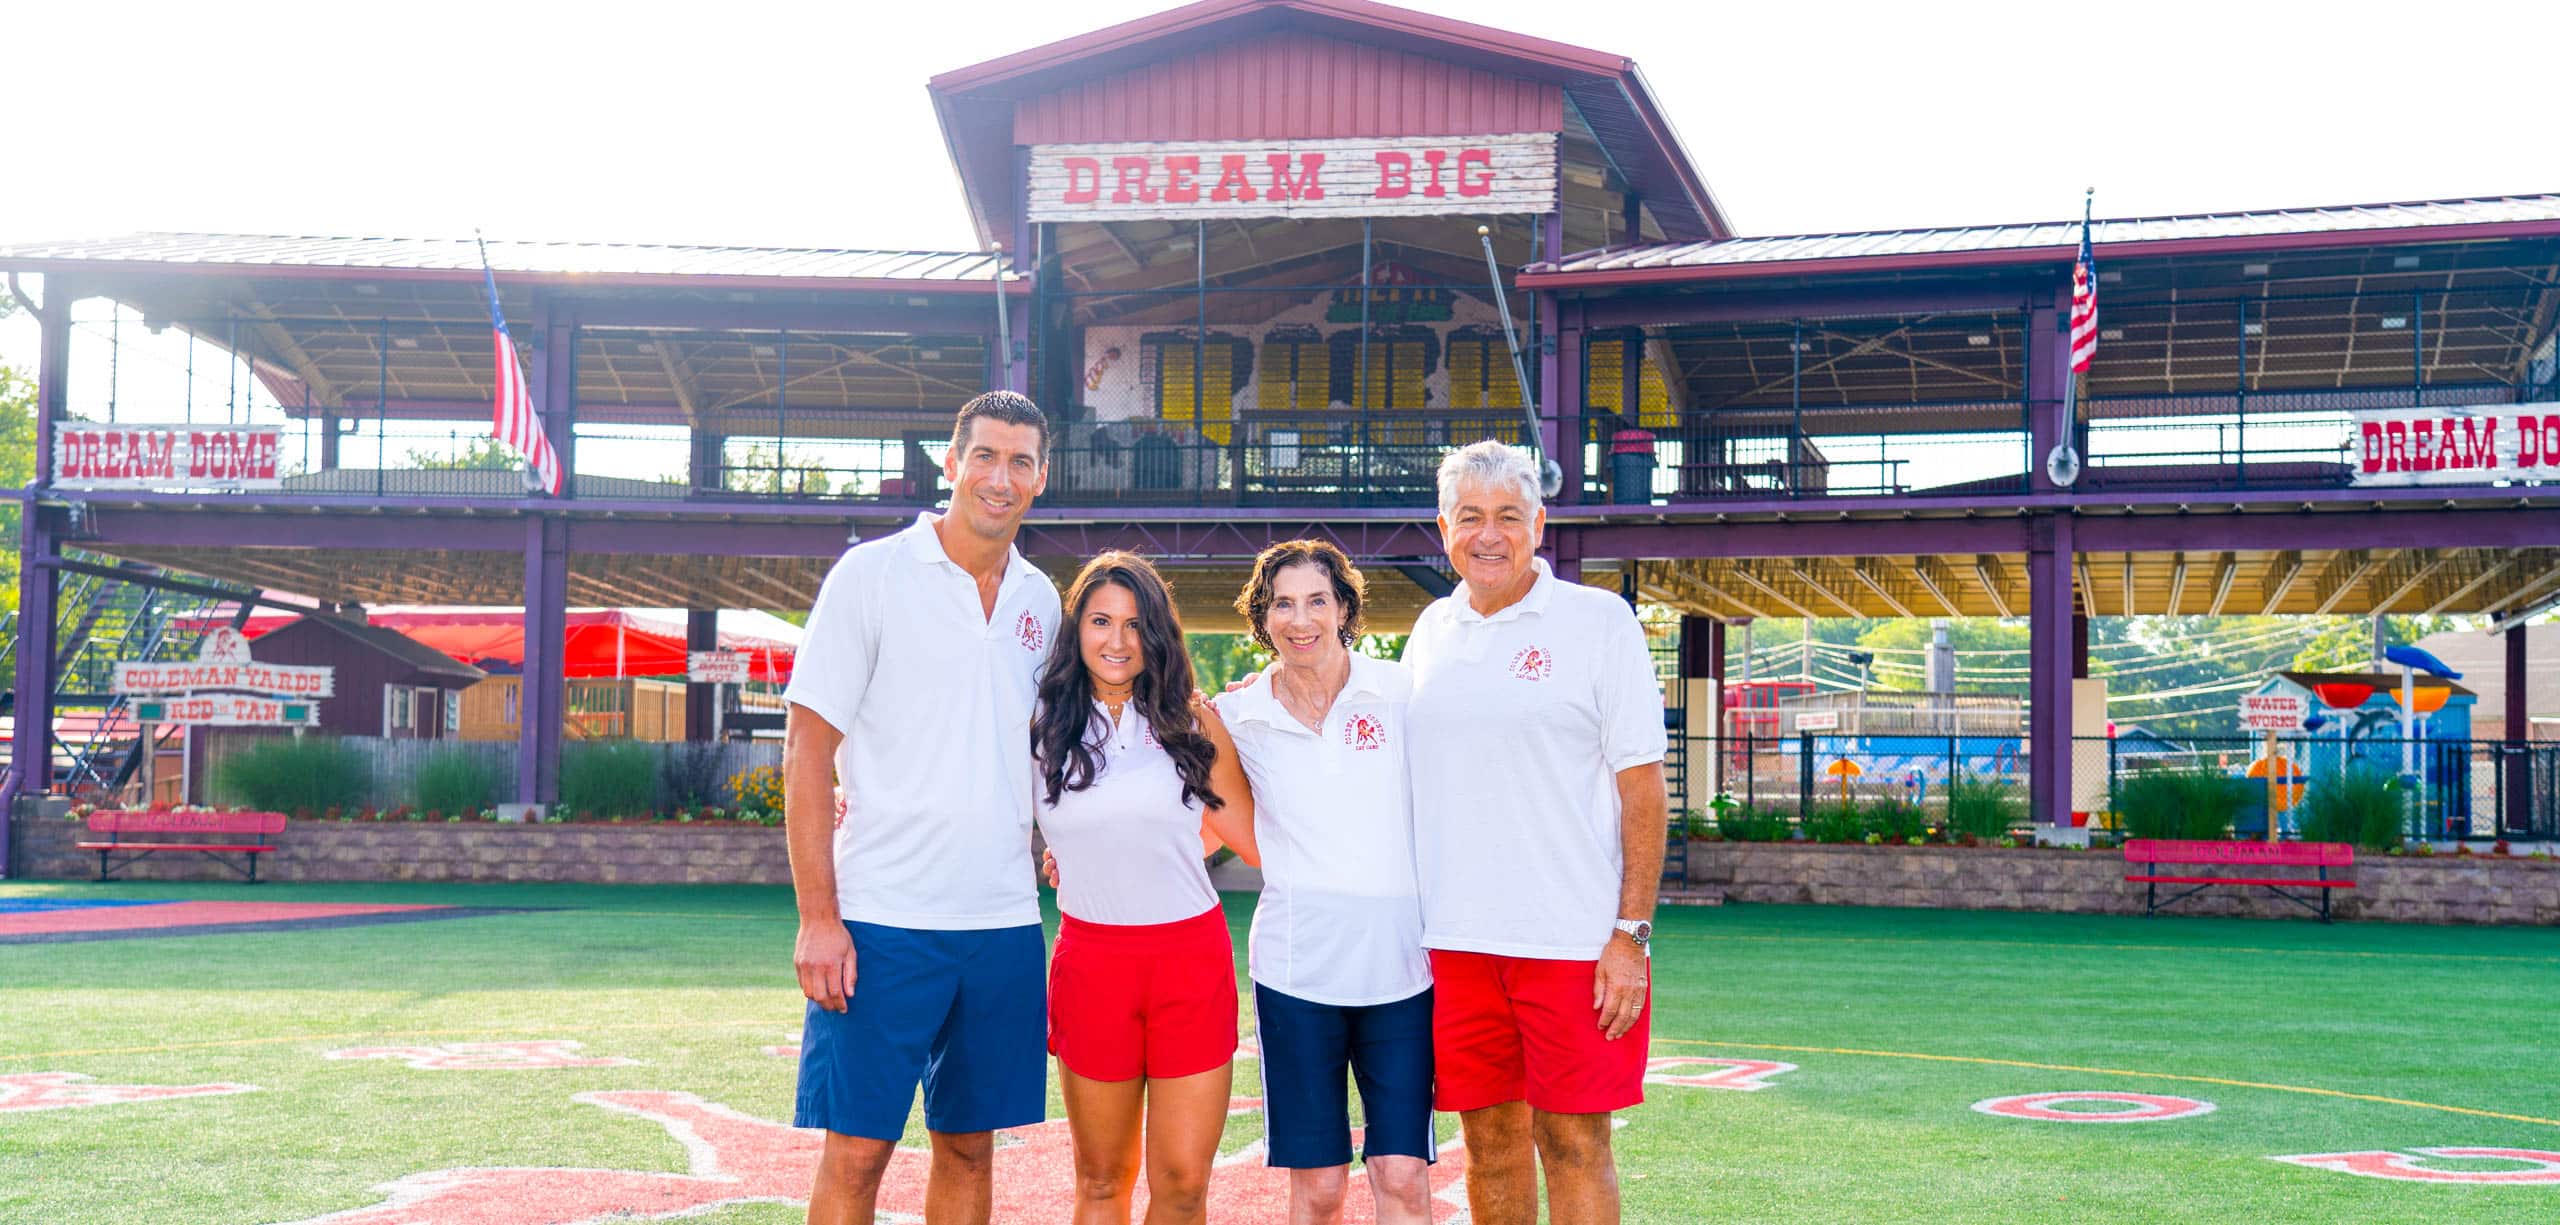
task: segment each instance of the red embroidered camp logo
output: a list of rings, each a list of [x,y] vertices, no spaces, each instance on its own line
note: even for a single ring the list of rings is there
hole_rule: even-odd
[[[1160,743],[1152,729],[1152,724],[1141,722],[1141,729],[1142,744],[1150,748],[1161,748]]]
[[[1541,647],[1525,647],[1513,657],[1510,667],[1511,675],[1519,679],[1534,681],[1541,681],[1547,678],[1553,670],[1554,661],[1552,653]]]
[[[231,1083],[156,1086],[88,1083],[92,1078],[84,1074],[65,1072],[38,1072],[0,1075],[0,1112],[18,1112],[90,1107],[188,1097],[224,1095],[253,1092],[254,1086]]]
[[[1373,715],[1359,714],[1346,719],[1343,728],[1343,742],[1355,751],[1365,751],[1382,749],[1385,743],[1385,729],[1382,721]]]
[[[1045,645],[1045,632],[1038,618],[1033,612],[1025,610],[1017,621],[1017,636],[1025,649],[1034,652],[1042,650]]]
[[[846,796],[840,787],[835,789],[833,801],[833,829],[841,830],[849,811],[849,804]]]

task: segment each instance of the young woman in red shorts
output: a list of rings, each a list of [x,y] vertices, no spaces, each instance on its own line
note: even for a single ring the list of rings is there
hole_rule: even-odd
[[[1203,1221],[1207,1183],[1226,1118],[1238,1035],[1238,996],[1230,934],[1203,861],[1222,842],[1255,863],[1250,792],[1233,744],[1213,709],[1198,695],[1169,589],[1151,564],[1132,554],[1111,551],[1086,564],[1066,599],[1063,628],[1042,673],[1032,726],[1037,817],[1057,864],[1062,925],[1050,962],[1050,1051],[1058,1057],[1077,1174],[1076,1225],[1127,1225],[1142,1159],[1150,1193],[1148,1225]]]

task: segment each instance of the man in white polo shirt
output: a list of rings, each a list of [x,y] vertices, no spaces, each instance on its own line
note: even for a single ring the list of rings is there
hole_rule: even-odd
[[[1470,1160],[1467,1195],[1476,1225],[1533,1225],[1538,1168],[1546,1174],[1551,1220],[1582,1225],[1620,1219],[1609,1112],[1639,1104],[1649,1033],[1648,944],[1666,834],[1664,706],[1641,628],[1628,605],[1609,593],[1556,579],[1534,552],[1546,524],[1535,467],[1522,451],[1488,440],[1451,453],[1439,468],[1440,523],[1446,554],[1464,583],[1418,617],[1402,658],[1415,677],[1408,715],[1416,852],[1435,989],[1436,1106],[1460,1113]]]
[[[870,1224],[878,1191],[921,1081],[932,1150],[925,1215],[934,1224],[988,1221],[992,1205],[992,1131],[1041,1121],[1047,1097],[1044,951],[1030,849],[1032,784],[1027,736],[1037,675],[1061,616],[1056,587],[1012,547],[1023,515],[1045,486],[1046,419],[1027,397],[1001,390],[978,396],[960,409],[944,471],[953,488],[950,511],[847,551],[822,584],[787,691],[786,826],[800,926],[793,958],[807,1006],[795,1125],[826,1131],[807,1220],[835,1225]]]

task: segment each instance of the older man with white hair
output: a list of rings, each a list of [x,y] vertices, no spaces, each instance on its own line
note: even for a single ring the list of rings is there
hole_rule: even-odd
[[[1609,1113],[1640,1103],[1649,1032],[1649,938],[1666,832],[1664,708],[1641,627],[1627,604],[1609,593],[1558,579],[1534,552],[1546,525],[1536,466],[1524,451],[1488,440],[1452,452],[1438,468],[1439,524],[1447,557],[1464,582],[1418,618],[1402,658],[1413,672],[1408,748],[1424,926],[1435,982],[1436,1107],[1460,1113],[1469,1156],[1468,1197],[1476,1225],[1534,1225],[1538,1168],[1546,1174],[1550,1219],[1583,1225],[1620,1219]]]

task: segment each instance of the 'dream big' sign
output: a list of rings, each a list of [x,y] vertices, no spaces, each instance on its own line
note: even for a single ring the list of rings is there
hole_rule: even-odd
[[[235,489],[279,487],[280,431],[275,428],[65,425],[57,429],[53,468],[53,484],[66,489],[117,489],[174,487]]]
[[[1308,216],[1507,214],[1552,212],[1556,198],[1556,137],[1551,132],[1484,136],[1209,142],[1036,145],[1029,150],[1029,216],[1034,221],[1096,221]]]
[[[2533,404],[2468,408],[2412,408],[2356,412],[2352,455],[2354,482],[2359,485],[2471,485],[2523,479],[2560,480],[2560,411],[2560,405]]]

